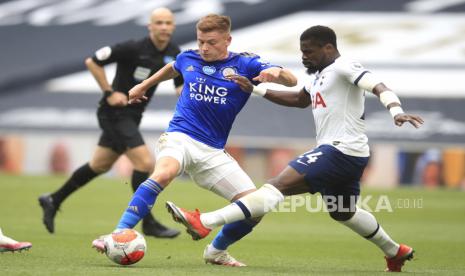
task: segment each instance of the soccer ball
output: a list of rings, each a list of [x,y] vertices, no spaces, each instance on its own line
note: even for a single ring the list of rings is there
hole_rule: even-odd
[[[132,229],[123,229],[112,233],[104,238],[105,252],[108,258],[114,262],[121,265],[130,265],[138,262],[144,257],[146,249],[146,242],[144,238],[141,234],[136,231]]]

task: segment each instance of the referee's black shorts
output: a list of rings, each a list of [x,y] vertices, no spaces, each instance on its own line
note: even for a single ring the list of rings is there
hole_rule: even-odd
[[[110,148],[117,153],[122,154],[128,149],[137,147],[145,143],[139,129],[140,121],[141,123],[142,114],[126,108],[100,107],[97,111],[97,115],[100,128],[103,130],[99,140],[98,145],[104,147]]]

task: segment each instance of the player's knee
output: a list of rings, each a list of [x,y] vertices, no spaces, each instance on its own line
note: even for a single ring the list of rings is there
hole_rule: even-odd
[[[330,217],[335,220],[340,222],[341,221],[346,221],[353,217],[353,216],[355,213],[356,212],[348,211],[336,211],[338,210],[329,212]]]
[[[89,163],[89,166],[93,172],[94,171],[96,174],[100,174],[105,173],[111,169],[112,164],[102,163],[91,163],[93,162]]]

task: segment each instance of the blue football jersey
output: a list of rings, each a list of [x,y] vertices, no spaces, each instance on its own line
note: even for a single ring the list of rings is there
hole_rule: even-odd
[[[261,60],[259,56],[247,53],[238,53],[230,52],[227,59],[213,62],[205,62],[196,50],[187,50],[178,55],[174,64],[175,70],[184,77],[184,86],[177,103],[174,115],[166,132],[179,132],[187,134],[194,139],[216,148],[224,148],[234,120],[249,98],[251,94],[241,90],[239,86],[225,77],[231,74],[236,74],[247,77],[251,81],[264,69],[276,66]]]

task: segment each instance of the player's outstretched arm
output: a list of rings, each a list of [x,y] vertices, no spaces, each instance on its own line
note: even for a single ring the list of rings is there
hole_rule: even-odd
[[[297,107],[304,108],[309,106],[311,102],[311,99],[308,93],[306,93],[303,89],[299,92],[295,91],[279,91],[267,89],[260,88],[253,85],[246,77],[238,75],[232,75],[227,77],[238,84],[243,91],[251,93],[262,96],[271,101],[277,104],[285,106],[293,107]]]
[[[150,77],[133,87],[129,92],[129,103],[138,103],[142,101],[148,99],[144,95],[148,89],[157,84],[166,80],[172,79],[178,76],[180,74],[173,68],[173,62],[167,64]]]
[[[262,70],[258,76],[253,79],[254,81],[265,82],[271,82],[281,84],[290,87],[296,86],[297,84],[297,79],[293,73],[289,70],[284,68],[276,67],[273,67]]]
[[[377,96],[378,96],[381,102],[390,112],[394,120],[395,125],[402,126],[405,122],[409,122],[411,124],[416,128],[418,128],[425,122],[420,116],[412,114],[408,114],[403,111],[400,100],[394,92],[393,92],[387,87],[383,83],[379,83],[373,88],[372,92]]]

